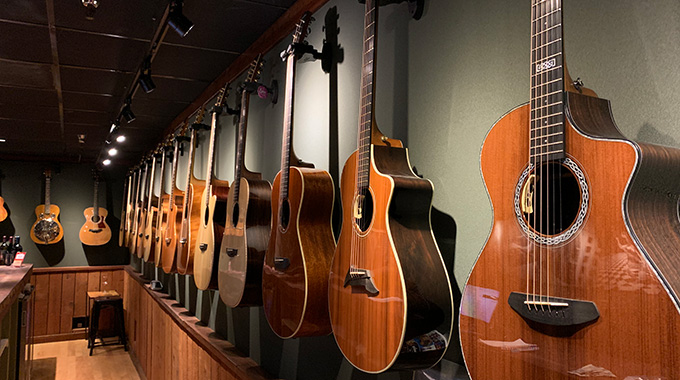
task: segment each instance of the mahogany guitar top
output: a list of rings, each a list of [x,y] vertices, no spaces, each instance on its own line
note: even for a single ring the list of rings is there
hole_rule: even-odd
[[[517,108],[499,120],[489,133],[483,146],[481,160],[483,176],[494,209],[494,222],[490,236],[470,275],[463,295],[460,321],[461,343],[472,379],[571,379],[598,374],[597,378],[666,379],[680,378],[680,314],[630,232],[624,207],[628,184],[638,165],[638,151],[635,144],[623,139],[611,120],[607,109],[588,108],[585,96],[569,93],[570,103],[587,107],[570,111],[580,115],[581,127],[575,127],[571,119],[564,123],[567,156],[584,172],[587,214],[577,232],[566,242],[547,248],[528,239],[518,222],[514,205],[517,182],[526,167],[529,137],[529,105]],[[512,293],[539,293],[538,286],[555,298],[593,302],[600,315],[579,326],[550,326],[525,319],[508,305]],[[560,313],[563,308],[545,305],[537,313]],[[553,280],[547,284],[536,277],[536,271]]]

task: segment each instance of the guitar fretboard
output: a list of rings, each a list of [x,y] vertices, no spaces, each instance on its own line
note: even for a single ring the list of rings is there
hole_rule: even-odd
[[[373,114],[373,106],[374,96],[373,91],[375,83],[374,73],[376,53],[376,43],[377,35],[375,26],[376,26],[378,14],[377,0],[366,0],[365,9],[365,17],[363,41],[362,67],[360,109],[359,113],[360,117],[359,122],[357,166],[357,188],[359,192],[367,188],[369,183],[370,163],[370,151]]]
[[[191,132],[190,145],[189,160],[185,185],[185,194],[183,202],[183,209],[182,207],[184,217],[187,218],[188,213],[189,191],[190,184],[193,173],[193,165],[195,157],[195,146],[197,131],[192,128]]]
[[[165,190],[165,169],[166,153],[166,149],[164,146],[161,151],[161,157],[160,155],[161,162],[160,171],[159,194],[157,201],[157,210],[161,211],[162,199]],[[160,218],[157,219],[160,220]]]
[[[44,210],[45,214],[50,214],[50,208],[51,202],[50,198],[51,182],[51,176],[47,173],[45,180],[45,205]]]
[[[564,80],[562,30],[562,0],[532,0],[531,47],[531,91],[530,116],[531,122],[530,145],[530,159],[532,164],[564,158]]]
[[[284,122],[281,163],[281,168],[280,201],[288,199],[290,162],[291,156],[293,115],[295,71],[296,65],[296,54],[290,54],[286,60],[287,65],[286,76]]]
[[[249,105],[250,95],[246,89],[242,90],[241,103],[241,110],[239,120],[239,127],[237,132],[236,145],[236,151],[234,175],[234,182],[231,191],[234,191],[234,199],[238,201],[240,190],[240,181],[244,164],[245,145],[247,129],[247,121]]]
[[[94,180],[94,191],[93,210],[93,215],[95,220],[98,220],[99,215],[98,208],[98,180]]]
[[[179,146],[181,142],[177,138],[174,145],[173,160],[173,164],[171,178],[171,198],[169,204],[170,210],[174,209],[175,205],[175,200],[176,178],[178,165],[179,153]]]
[[[148,184],[148,186],[147,210],[151,210],[152,205],[152,201],[154,193],[155,177],[156,157],[152,155],[151,160],[151,173],[149,177]]]

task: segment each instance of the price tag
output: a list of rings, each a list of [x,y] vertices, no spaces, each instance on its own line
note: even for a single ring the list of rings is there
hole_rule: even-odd
[[[15,267],[21,267],[25,257],[26,253],[27,252],[18,252],[15,256],[12,266]]]

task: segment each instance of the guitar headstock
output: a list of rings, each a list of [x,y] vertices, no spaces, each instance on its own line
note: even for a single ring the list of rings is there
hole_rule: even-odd
[[[51,169],[45,169],[43,173],[43,174],[45,177],[46,178],[51,178],[52,173]]]
[[[191,129],[197,131],[202,129],[207,130],[205,129],[209,130],[211,128],[203,123],[203,121],[205,113],[205,105],[203,105],[200,110],[196,118],[195,122],[191,125]]]
[[[230,82],[228,82],[220,91],[217,97],[214,109],[217,110],[224,108],[225,105],[230,92]]]
[[[258,54],[255,60],[253,60],[251,64],[246,78],[245,83],[250,83],[257,82],[261,73],[264,62],[262,58],[262,54]]]
[[[96,187],[99,182],[100,182],[100,178],[101,179],[99,170],[98,170],[95,168],[92,169],[92,174],[94,182]]]
[[[303,43],[309,33],[311,24],[313,20],[312,14],[309,12],[305,12],[305,13],[300,20],[296,26],[295,32],[293,36],[293,44]]]

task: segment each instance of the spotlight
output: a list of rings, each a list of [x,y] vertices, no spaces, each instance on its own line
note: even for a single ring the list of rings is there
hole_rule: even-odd
[[[151,77],[150,66],[151,68],[151,58],[147,57],[144,62],[143,67],[142,65],[142,70],[138,79],[139,84],[146,94],[151,93],[156,87]]]
[[[125,102],[126,104],[121,111],[121,116],[128,122],[126,123],[130,123],[135,120],[135,116],[131,109],[130,102],[131,104],[131,101],[128,97]]]
[[[194,25],[187,17],[183,15],[182,10],[182,1],[171,1],[170,8],[168,17],[167,22],[170,27],[177,32],[180,37],[185,37]]]
[[[110,149],[109,149],[108,153],[110,156],[114,156],[117,155],[118,151],[116,148],[112,148]]]
[[[152,92],[156,87],[151,77],[150,72],[145,72],[141,74],[140,75],[138,80],[139,84],[144,91],[147,94]]]
[[[113,122],[110,128],[109,134],[110,132],[110,134],[117,130],[119,127],[119,121],[114,121],[116,122]]]
[[[6,139],[4,138],[0,138],[0,143],[5,143],[6,141]]]
[[[96,10],[99,5],[99,1],[97,0],[82,0],[82,4],[86,7],[86,19],[89,20],[93,20]]]
[[[125,135],[120,135],[116,137],[116,141],[120,143],[124,142],[126,139]]]
[[[111,160],[110,159],[106,159],[102,161],[102,164],[106,166],[107,166],[111,164]]]

